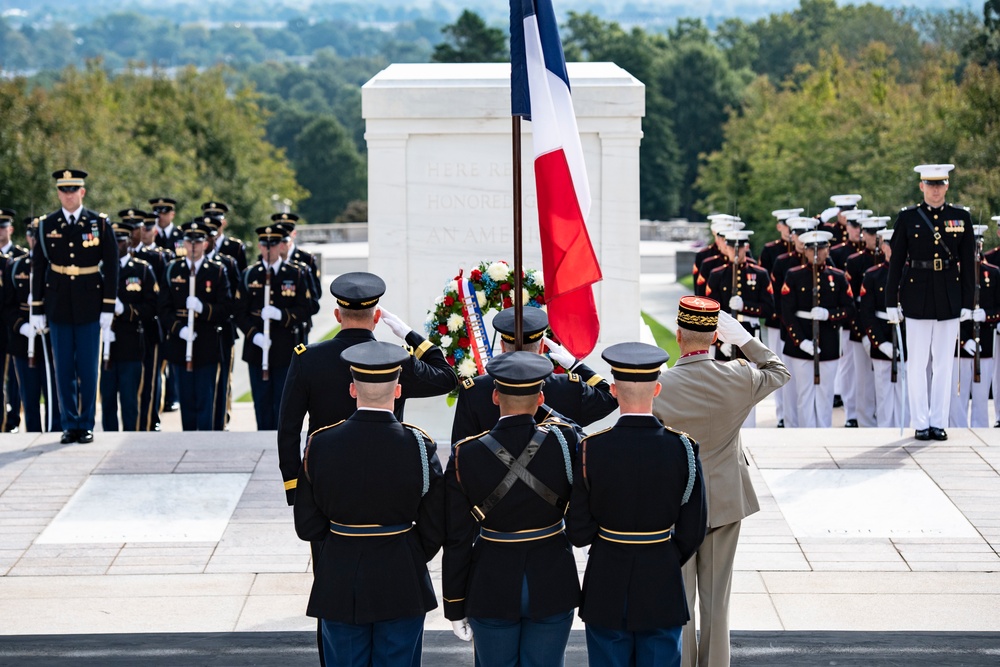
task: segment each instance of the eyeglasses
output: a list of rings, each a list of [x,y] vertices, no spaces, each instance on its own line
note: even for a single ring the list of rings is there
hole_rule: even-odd
[[[58,186],[58,191],[66,193],[73,193],[79,191],[81,188],[81,186]]]

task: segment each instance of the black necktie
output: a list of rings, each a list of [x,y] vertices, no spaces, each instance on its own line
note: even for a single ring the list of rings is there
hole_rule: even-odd
[[[76,220],[75,216],[71,214],[69,217],[69,223],[70,225],[74,225],[76,221]]]

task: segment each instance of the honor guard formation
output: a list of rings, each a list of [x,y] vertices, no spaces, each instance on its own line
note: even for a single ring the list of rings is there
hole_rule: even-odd
[[[973,225],[968,210],[945,202],[952,165],[916,166],[923,201],[890,219],[859,208],[860,194],[834,195],[832,207],[811,219],[798,207],[773,211],[781,238],[764,246],[756,259],[750,248],[752,233],[736,215],[710,216],[714,240],[694,260],[695,293],[679,302],[675,331],[681,357],[666,371],[667,352],[649,344],[617,341],[602,351],[612,377],[608,381],[548,336],[548,317],[541,308],[503,309],[492,321],[502,345],[481,376],[459,382],[442,350],[379,304],[387,284],[371,272],[342,273],[329,286],[340,331],[329,340],[308,344],[322,289],[316,259],[295,245],[297,215],[281,212],[257,228],[259,259],[249,264],[243,243],[226,235],[228,205],[206,201],[193,219],[175,223],[178,203],[168,196],[148,199],[150,212],[126,208],[114,220],[84,207],[86,172],[69,168],[53,173],[61,208],[46,216],[24,219],[27,250],[9,241],[16,212],[0,208],[5,355],[6,429],[36,431],[63,431],[62,444],[92,442],[99,392],[104,430],[159,431],[159,412],[179,408],[184,430],[223,430],[229,417],[235,342],[242,334],[258,430],[276,430],[280,472],[297,534],[311,545],[314,579],[306,614],[317,619],[317,647],[321,665],[419,666],[425,614],[438,606],[427,563],[442,551],[441,602],[457,638],[472,642],[476,665],[562,666],[575,612],[584,621],[590,666],[730,665],[729,600],[741,521],[759,509],[739,433],[755,425],[755,405],[774,392],[780,427],[831,427],[835,403],[845,406],[845,427],[913,428],[917,440],[946,440],[946,427],[988,427],[991,389],[1000,386],[993,354],[1000,310],[998,252],[982,253],[985,225]],[[454,393],[457,399],[449,446],[442,448],[419,426],[403,421],[406,399]],[[582,430],[619,409],[612,427],[588,434]],[[586,576],[579,580],[573,546],[587,549]],[[402,344],[376,341],[374,329],[381,321]]]

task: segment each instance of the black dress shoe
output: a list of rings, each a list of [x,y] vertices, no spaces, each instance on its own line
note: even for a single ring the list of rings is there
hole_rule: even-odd
[[[941,428],[930,427],[929,432],[930,438],[937,441],[943,441],[948,439],[948,436],[945,430]]]
[[[925,441],[930,440],[931,436],[930,433],[930,429],[920,429],[915,431],[915,436],[914,436],[916,440]]]
[[[857,419],[849,419],[845,421],[845,428],[858,428],[859,426]]]
[[[179,402],[171,402],[173,403],[166,404],[163,409],[163,412],[173,412],[179,409]]]
[[[64,431],[60,441],[61,444],[70,444],[76,442],[79,436],[77,429],[69,429]]]
[[[94,439],[94,434],[92,430],[82,430],[78,431],[79,435],[77,442],[83,444],[91,443]]]
[[[784,428],[785,426],[783,418],[782,420],[779,420],[776,427],[779,428]]]
[[[833,406],[834,408],[838,408],[843,406],[843,401],[841,395],[837,394],[834,397],[833,402]]]
[[[995,423],[994,427],[996,428],[1000,428],[1000,420],[999,420]]]

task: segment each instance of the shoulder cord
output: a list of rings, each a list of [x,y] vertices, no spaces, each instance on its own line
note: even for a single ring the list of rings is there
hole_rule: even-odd
[[[572,465],[569,453],[567,442],[564,435],[556,425],[552,425],[551,431],[557,439],[561,447],[563,455],[568,482],[572,485],[573,481]]]
[[[681,441],[684,445],[687,454],[688,464],[688,480],[681,502],[682,505],[688,502],[692,493],[696,476],[696,462],[692,444],[689,438],[684,434],[680,434]]]
[[[425,496],[429,490],[429,466],[427,458],[425,440],[422,433],[417,428],[407,427],[413,434],[418,442],[420,450],[420,457],[422,473],[422,486],[421,497]]]

